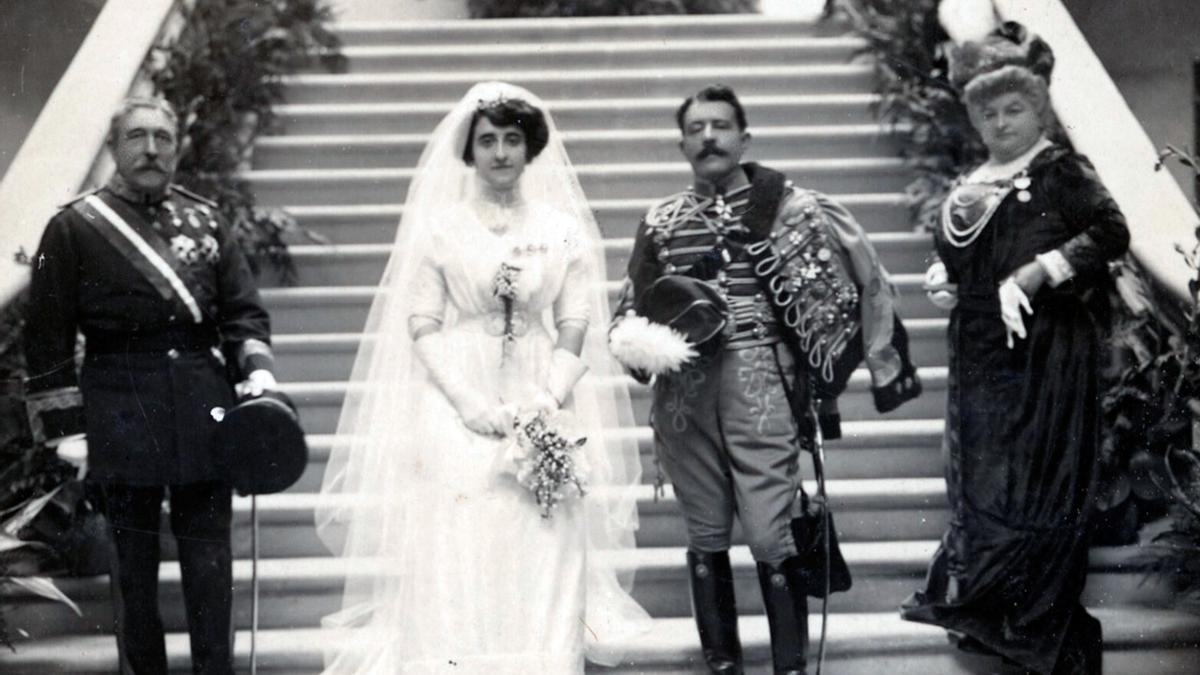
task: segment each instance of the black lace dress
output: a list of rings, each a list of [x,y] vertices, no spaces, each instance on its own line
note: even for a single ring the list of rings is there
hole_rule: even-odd
[[[1088,566],[1087,524],[1093,509],[1100,441],[1100,373],[1107,262],[1127,251],[1129,237],[1124,218],[1084,157],[1054,145],[1036,156],[1025,173],[1004,187],[986,226],[972,243],[956,247],[941,229],[935,234],[936,248],[960,294],[949,323],[949,391],[944,444],[951,523],[929,569],[926,588],[907,600],[900,611],[905,619],[942,626],[961,637],[960,646],[982,648],[1039,674],[1100,673],[1101,625],[1079,604]],[[1032,299],[1033,315],[1025,318],[1028,337],[1008,349],[999,310],[998,285],[1021,266],[1054,249],[1063,255],[1076,275],[1054,288],[1047,282]],[[974,207],[976,220],[991,209]],[[973,214],[967,207],[956,216]]]

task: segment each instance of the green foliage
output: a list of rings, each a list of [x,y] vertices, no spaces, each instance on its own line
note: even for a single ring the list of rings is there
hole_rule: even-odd
[[[27,295],[23,293],[0,312],[0,586],[13,584],[13,577],[25,577],[38,572],[48,566],[59,566],[53,549],[33,536],[23,524],[36,518],[47,503],[40,500],[72,478],[73,470],[44,447],[34,442],[25,413],[23,383],[26,371],[21,339],[27,305]],[[0,602],[0,644],[14,650],[6,619]]]
[[[759,0],[467,0],[470,17],[475,18],[560,17],[689,14],[746,13],[758,12]]]
[[[312,238],[285,211],[257,207],[253,193],[238,174],[248,167],[255,140],[277,124],[273,106],[283,101],[282,77],[317,64],[333,71],[345,67],[338,37],[326,28],[333,12],[326,0],[197,0],[193,8],[185,11],[185,27],[175,39],[157,46],[145,67],[156,89],[179,110],[183,142],[177,182],[217,201],[223,213],[246,250],[256,273],[262,261],[271,262],[289,281],[295,274],[287,249],[288,235]]]
[[[1165,581],[1174,593],[1180,606],[1200,615],[1200,516],[1186,509],[1177,507],[1173,512],[1170,527],[1165,531],[1155,536],[1137,562],[1143,569]]]
[[[937,0],[828,0],[826,15],[845,17],[868,45],[861,54],[871,56],[876,72],[876,91],[882,97],[875,112],[882,122],[901,132],[901,154],[915,171],[916,177],[907,188],[915,229],[928,230],[936,225],[939,211],[953,180],[966,169],[984,159],[986,150],[970,122],[966,108],[959,100],[960,92],[948,82],[946,57],[943,46],[948,38],[937,19]]]

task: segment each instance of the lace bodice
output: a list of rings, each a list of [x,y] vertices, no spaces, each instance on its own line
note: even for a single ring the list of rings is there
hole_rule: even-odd
[[[541,315],[549,309],[556,326],[565,321],[587,322],[589,306],[588,270],[590,256],[578,225],[563,214],[535,203],[523,203],[513,209],[467,203],[447,209],[447,227],[432,235],[418,272],[412,298],[411,316],[443,322],[443,328],[478,323],[489,333],[497,336],[503,333],[503,302],[495,293],[496,276],[503,262],[515,268],[514,331],[518,337],[542,322]]]

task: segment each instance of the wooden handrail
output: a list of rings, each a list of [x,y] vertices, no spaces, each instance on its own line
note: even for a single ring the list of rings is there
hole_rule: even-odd
[[[1054,50],[1056,61],[1051,87],[1054,109],[1076,149],[1087,155],[1128,220],[1132,239],[1131,250],[1155,281],[1181,300],[1192,301],[1187,282],[1196,275],[1176,249],[1178,245],[1190,251],[1197,241],[1194,234],[1199,219],[1188,197],[1168,170],[1155,171],[1159,151],[1142,127],[1076,23],[1060,0],[993,0],[1003,20],[1018,21],[1047,41]]]
[[[182,0],[138,0],[137,2],[107,2],[55,88],[0,183],[0,307],[12,300],[28,284],[28,268],[16,262],[16,254],[21,248],[31,255],[36,249],[44,226],[60,205],[82,190],[96,169],[97,159],[106,157],[101,153],[111,113],[136,85],[144,59],[163,32],[171,27],[168,18],[177,14]]]

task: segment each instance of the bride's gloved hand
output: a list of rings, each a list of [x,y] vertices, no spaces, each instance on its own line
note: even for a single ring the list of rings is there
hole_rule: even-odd
[[[564,348],[557,348],[552,352],[550,365],[545,389],[536,394],[531,402],[531,407],[535,410],[550,412],[557,411],[572,391],[577,382],[587,373],[588,367],[579,356]]]
[[[470,430],[481,435],[503,437],[511,433],[516,411],[514,406],[508,405],[498,405],[476,409],[460,410],[464,425]]]
[[[413,350],[436,384],[453,406],[469,430],[484,435],[502,436],[511,429],[511,414],[505,422],[505,414],[497,404],[489,405],[485,398],[468,384],[467,380],[453,371],[454,358],[446,352],[439,333],[434,332],[415,339]]]

